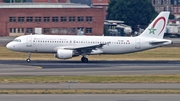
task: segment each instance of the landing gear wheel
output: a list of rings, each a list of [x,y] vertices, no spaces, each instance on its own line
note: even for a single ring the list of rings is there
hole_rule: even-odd
[[[84,57],[82,57],[81,60],[83,63],[88,63],[88,58]]]
[[[28,58],[27,60],[26,58],[26,62],[29,63],[32,61]]]
[[[29,51],[28,53],[28,58],[26,60],[27,63],[30,63],[31,62],[30,57],[31,57],[31,53]]]

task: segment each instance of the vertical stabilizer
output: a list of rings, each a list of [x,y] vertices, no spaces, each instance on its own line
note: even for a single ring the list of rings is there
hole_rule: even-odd
[[[163,39],[165,31],[166,31],[166,27],[168,20],[170,12],[166,11],[164,11],[160,13],[153,21],[144,31],[143,33],[138,36],[138,37],[142,37],[153,38]]]

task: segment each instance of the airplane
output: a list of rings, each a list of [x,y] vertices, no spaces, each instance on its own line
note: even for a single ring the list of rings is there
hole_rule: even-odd
[[[55,54],[55,57],[59,59],[68,59],[72,58],[76,56],[82,56],[81,60],[83,63],[87,63],[89,59],[85,56],[87,55],[106,54],[123,54],[142,51],[167,45],[174,43],[171,40],[163,39],[170,12],[166,11],[164,11],[159,14],[147,28],[139,36],[133,37],[125,37],[105,36],[83,36],[63,35],[26,35],[20,36],[16,38],[12,41],[7,44],[6,47],[11,50],[21,52],[26,52],[28,53],[28,57],[25,62],[31,62],[30,57],[32,52],[33,53],[50,53]]]

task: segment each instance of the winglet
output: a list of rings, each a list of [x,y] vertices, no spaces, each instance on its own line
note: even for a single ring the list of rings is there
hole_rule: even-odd
[[[145,30],[143,33],[138,36],[138,37],[142,37],[153,38],[163,39],[165,31],[166,31],[166,27],[168,20],[170,12],[166,11],[164,11],[160,13],[153,21]]]

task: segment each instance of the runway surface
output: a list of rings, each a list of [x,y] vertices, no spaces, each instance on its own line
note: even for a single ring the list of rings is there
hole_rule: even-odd
[[[39,60],[35,60],[30,63],[26,63],[25,61],[21,60],[1,60],[0,63],[0,75],[134,75],[153,74],[180,74],[180,61],[91,61],[88,63],[82,63],[79,61],[62,61],[56,60],[58,61]]]
[[[151,89],[160,90],[169,90],[167,89],[174,90],[180,90],[180,84],[178,83],[39,83],[35,84],[19,83],[10,83],[8,84],[0,84],[0,89],[3,90],[3,89],[6,90],[10,89],[10,90],[14,89],[15,90],[31,90],[36,89],[34,90],[47,89],[53,90],[62,89],[94,89],[98,90],[102,89],[104,89],[119,90],[117,89],[124,90],[133,90],[142,89],[153,90]]]
[[[0,95],[0,99],[3,101],[180,101],[180,95],[178,94],[145,94],[75,94],[57,95],[48,95],[50,94],[38,95],[27,94],[23,95],[21,94],[15,95],[11,94],[9,95]]]

